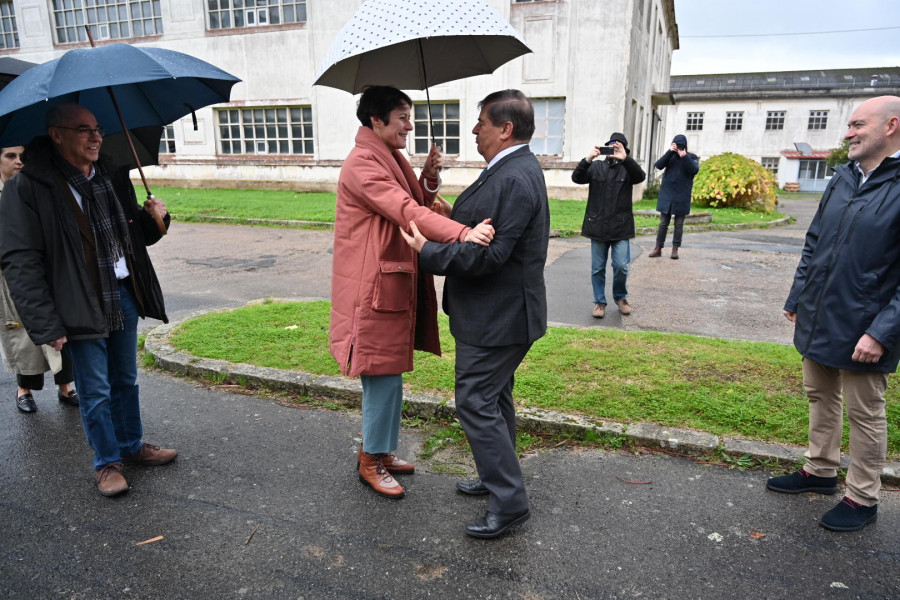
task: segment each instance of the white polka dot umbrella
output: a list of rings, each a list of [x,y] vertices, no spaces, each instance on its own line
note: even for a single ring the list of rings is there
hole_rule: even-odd
[[[489,74],[508,61],[531,51],[508,22],[482,0],[367,0],[338,34],[328,51],[314,83],[360,94],[369,85],[389,85],[402,89],[427,90],[428,86],[476,75]]]

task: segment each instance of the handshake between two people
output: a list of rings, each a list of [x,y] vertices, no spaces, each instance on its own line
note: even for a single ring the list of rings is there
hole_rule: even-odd
[[[472,242],[487,247],[491,242],[494,236],[495,230],[491,224],[491,219],[487,218],[473,228],[471,228],[465,237],[464,242]],[[419,231],[414,221],[409,221],[409,233],[403,227],[399,227],[400,233],[408,244],[419,254],[426,241],[430,241]],[[437,213],[449,218],[452,207],[444,198],[439,195],[432,206],[432,210]]]

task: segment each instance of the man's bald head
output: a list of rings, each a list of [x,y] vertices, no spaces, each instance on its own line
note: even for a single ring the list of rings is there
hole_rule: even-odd
[[[850,142],[848,154],[849,158],[858,162],[861,168],[867,173],[873,170],[886,158],[900,151],[900,96],[879,96],[865,101],[854,111],[848,124],[848,130],[844,138]]]

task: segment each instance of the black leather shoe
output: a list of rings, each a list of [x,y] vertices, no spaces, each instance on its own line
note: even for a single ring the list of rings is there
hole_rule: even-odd
[[[487,511],[484,516],[466,525],[466,534],[473,537],[487,539],[499,537],[511,528],[527,520],[530,516],[530,511],[526,509],[524,512],[508,515],[498,515]]]
[[[16,406],[18,410],[24,413],[32,413],[37,411],[37,406],[31,393],[27,393],[16,397]]]
[[[58,398],[59,402],[70,406],[77,407],[79,406],[79,398],[78,394],[76,390],[72,390],[67,394],[63,394],[58,391]]]
[[[489,494],[489,491],[480,479],[476,479],[472,480],[463,480],[457,481],[456,486],[459,491],[465,494],[477,496]]]

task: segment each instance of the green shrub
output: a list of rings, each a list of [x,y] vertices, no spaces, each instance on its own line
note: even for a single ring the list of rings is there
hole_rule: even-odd
[[[750,211],[768,213],[773,211],[776,204],[776,192],[777,186],[770,171],[764,168],[756,161],[734,153],[724,153],[705,160],[694,180],[692,195],[692,204],[699,207],[710,207],[723,208],[727,207],[743,208]]]
[[[647,184],[644,189],[642,194],[642,198],[646,200],[649,199],[656,199],[659,197],[660,187],[660,180],[657,179]]]

